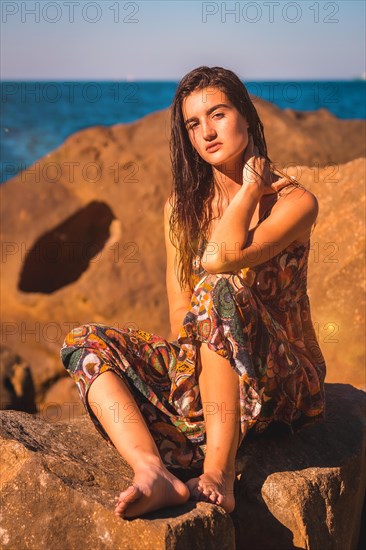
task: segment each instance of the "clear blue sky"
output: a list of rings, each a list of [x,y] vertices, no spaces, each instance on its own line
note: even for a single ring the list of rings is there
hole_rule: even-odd
[[[365,4],[364,0],[318,1],[298,0],[294,2],[286,0],[214,2],[157,0],[134,1],[108,0],[7,1],[1,0],[1,59],[0,74],[2,80],[178,80],[191,69],[200,65],[220,65],[233,70],[244,80],[346,79],[360,76],[365,70]],[[29,12],[36,9],[36,15]]]

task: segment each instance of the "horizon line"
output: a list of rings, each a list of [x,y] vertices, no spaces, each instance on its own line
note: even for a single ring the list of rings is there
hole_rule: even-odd
[[[6,79],[0,78],[0,83],[13,82],[125,82],[132,83],[137,82],[154,83],[158,82],[177,83],[182,79],[180,78],[176,79],[172,78],[166,79],[159,79],[139,78],[133,79],[129,78],[121,79],[106,79],[84,78],[80,79],[66,78],[60,78],[56,79],[48,78],[8,78]],[[350,82],[355,81],[366,82],[366,78],[361,76],[347,77],[333,77],[318,79],[320,78],[286,78],[272,79],[266,78],[254,79],[244,78],[239,76],[240,80],[246,82],[323,82]]]

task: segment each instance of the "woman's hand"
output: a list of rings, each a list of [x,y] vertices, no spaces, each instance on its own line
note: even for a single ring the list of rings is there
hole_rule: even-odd
[[[271,189],[271,175],[270,166],[268,160],[259,155],[259,150],[254,144],[253,138],[250,133],[247,147],[244,156],[243,181],[243,185],[252,189],[259,199],[264,194],[274,192]]]
[[[244,157],[243,180],[243,186],[248,187],[254,191],[255,195],[259,201],[263,194],[271,194],[279,192],[284,187],[288,185],[292,181],[287,177],[283,177],[273,181],[276,176],[271,172],[268,160],[259,155],[259,150],[254,144],[252,135],[249,133],[249,138],[248,145],[245,151]]]

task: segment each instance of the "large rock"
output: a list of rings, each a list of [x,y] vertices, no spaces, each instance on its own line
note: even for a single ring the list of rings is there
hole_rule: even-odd
[[[133,475],[131,470],[113,447],[108,445],[97,432],[89,419],[82,417],[69,423],[50,424],[24,412],[1,412],[1,491],[2,513],[0,528],[0,541],[2,550],[66,550],[77,550],[81,548],[121,550],[151,549],[216,549],[233,550],[235,546],[232,520],[222,509],[202,503],[189,502],[182,506],[130,521],[117,518],[113,513],[116,494],[127,486]]]
[[[31,367],[36,391],[37,408],[41,408],[49,385],[65,374],[58,355],[65,333],[73,327],[90,321],[137,327],[166,336],[169,332],[168,311],[165,283],[165,250],[163,232],[163,205],[170,191],[171,179],[168,143],[169,131],[169,109],[149,115],[135,123],[85,129],[71,136],[57,149],[0,187],[2,226],[2,343],[19,353]],[[309,292],[314,294],[313,312],[328,365],[330,379],[361,385],[362,345],[363,329],[359,299],[361,284],[363,234],[352,229],[362,213],[361,192],[365,169],[364,159],[352,160],[363,155],[364,121],[340,121],[325,110],[301,114],[258,100],[256,105],[264,123],[271,159],[280,167],[299,166],[294,170],[300,180],[318,195],[320,206],[319,222],[313,237],[314,252],[311,256],[309,268]],[[344,344],[348,347],[344,363]]]
[[[183,506],[153,513],[131,521],[122,520],[113,516],[114,496],[127,485],[132,473],[112,446],[107,444],[96,431],[89,418],[83,417],[68,423],[49,424],[28,414],[10,411],[1,412],[1,497],[4,505],[0,529],[2,549],[77,549],[88,546],[94,549],[159,549],[234,549],[234,525],[237,550],[284,550],[307,549],[356,550],[366,475],[364,418],[366,395],[349,385],[327,384],[327,420],[306,428],[294,435],[273,429],[260,436],[246,438],[238,454],[237,463],[238,482],[235,489],[237,504],[231,517],[219,507],[211,504],[189,502]]]
[[[365,322],[364,261],[365,247],[365,184],[366,166],[365,159],[358,159],[344,165],[338,166],[331,176],[330,168],[319,171],[315,168],[297,167],[297,172],[302,174],[301,180],[319,199],[319,214],[316,226],[311,237],[311,248],[309,258],[308,292],[312,309],[312,317],[315,330],[327,364],[327,381],[349,383],[366,390],[364,336],[366,331]]]
[[[44,395],[38,414],[43,420],[50,422],[56,422],[62,420],[71,420],[76,417],[80,416],[86,412],[80,398],[80,396],[76,385],[72,378],[64,372],[67,375],[59,379],[54,383]]]
[[[364,392],[343,384],[326,384],[326,420],[305,428],[294,435],[278,430],[272,430],[262,436],[245,440],[237,460],[238,470],[242,471],[238,493],[238,501],[232,517],[235,525],[238,548],[257,550],[292,550],[296,549],[317,550],[323,549],[342,550],[352,550],[357,548],[366,482],[366,447],[365,428],[366,396]]]
[[[344,164],[354,159],[365,156],[365,144],[364,140],[365,120],[340,120],[326,109],[322,108],[311,112],[306,112],[289,109],[280,109],[275,105],[259,99],[255,104],[260,117],[263,123],[270,158],[281,167],[285,167],[293,165],[305,165],[319,168],[327,166],[330,174],[332,165]]]

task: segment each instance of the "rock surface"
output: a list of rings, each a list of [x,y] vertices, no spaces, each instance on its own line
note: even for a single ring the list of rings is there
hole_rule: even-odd
[[[124,520],[114,516],[115,497],[132,479],[132,470],[123,462],[115,449],[101,438],[88,418],[82,417],[68,423],[49,424],[34,416],[21,412],[8,411],[0,413],[1,423],[1,493],[2,513],[0,528],[0,545],[3,550],[47,550],[77,550],[81,548],[121,550],[198,549],[216,549],[233,550],[235,546],[234,528],[230,518],[220,507],[212,507],[208,504],[189,502],[178,508],[149,514],[145,519]]]
[[[365,360],[364,335],[366,331],[365,320],[365,284],[363,260],[365,248],[365,184],[366,166],[365,159],[358,159],[338,167],[337,171],[331,178],[329,169],[320,170],[317,182],[312,168],[299,167],[303,175],[301,181],[318,197],[319,209],[317,224],[311,237],[311,248],[309,258],[308,292],[310,299],[314,327],[327,364],[327,381],[348,383],[366,389],[366,381],[364,368]]]
[[[54,384],[52,384],[42,400],[42,404],[38,413],[41,419],[50,422],[56,422],[62,420],[66,421],[85,414],[85,410],[80,398],[76,385],[70,376],[59,378]]]
[[[169,336],[168,309],[165,284],[165,250],[163,232],[163,206],[171,185],[168,143],[169,131],[169,109],[149,115],[134,123],[89,128],[72,135],[57,149],[0,187],[2,226],[2,343],[17,351],[31,367],[38,410],[45,406],[46,395],[51,385],[65,375],[59,356],[59,349],[66,333],[73,327],[92,321],[120,326],[127,325]],[[313,235],[313,249],[309,265],[309,294],[312,299],[313,319],[328,366],[328,380],[363,385],[363,340],[364,328],[360,298],[363,287],[362,264],[364,197],[362,193],[365,171],[364,152],[364,121],[342,121],[323,109],[308,114],[282,109],[259,99],[256,106],[264,124],[269,153],[275,164],[293,174],[318,197],[320,208],[318,224]]]
[[[218,506],[190,501],[183,506],[156,512],[134,520],[126,521],[113,516],[114,496],[130,481],[132,472],[113,447],[105,442],[87,417],[51,425],[23,412],[5,411],[1,413],[1,497],[4,504],[0,528],[0,542],[3,549],[78,549],[82,547],[97,549],[219,549],[235,549],[234,526],[237,549],[264,550],[325,549],[356,550],[366,475],[364,417],[366,397],[363,392],[348,385],[327,384],[327,419],[293,435],[273,429],[260,436],[246,438],[238,454],[237,463],[236,508],[230,516]]]
[[[326,420],[305,428],[294,435],[273,431],[253,439],[248,438],[240,452],[237,461],[238,470],[242,471],[238,493],[238,504],[232,516],[236,528],[238,547],[262,550],[302,549],[311,550],[327,549],[340,550],[352,550],[357,548],[366,482],[366,452],[365,422],[366,394],[349,385],[339,384],[326,384]]]

